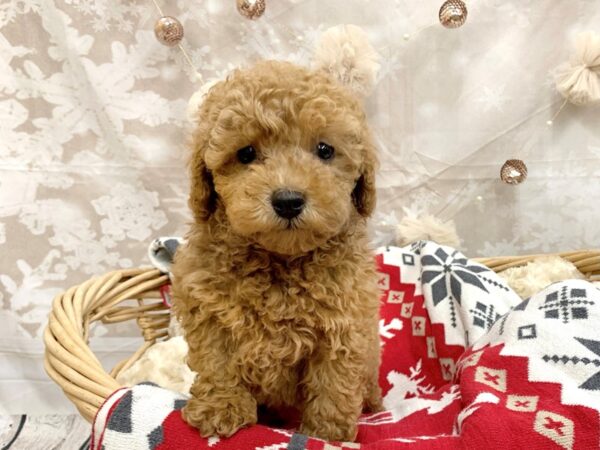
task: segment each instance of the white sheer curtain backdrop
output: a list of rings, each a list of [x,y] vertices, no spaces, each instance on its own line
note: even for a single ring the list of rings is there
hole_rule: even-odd
[[[237,14],[234,0],[158,0],[166,14],[177,16],[185,26],[185,46],[206,81],[224,76],[229,70],[261,58],[284,59],[308,65],[316,39],[327,27],[350,22],[365,28],[383,61],[376,90],[366,103],[381,154],[378,212],[373,220],[376,244],[390,242],[394,224],[409,210],[455,220],[467,254],[473,256],[566,250],[600,246],[600,109],[568,106],[550,129],[546,123],[563,101],[552,87],[551,70],[569,57],[577,32],[600,29],[600,6],[597,0],[468,0],[469,19],[463,28],[449,31],[436,24],[440,0],[268,0],[267,13],[254,23]],[[104,271],[146,264],[146,245],[153,236],[183,234],[187,220],[184,129],[187,99],[198,87],[178,50],[163,47],[153,38],[153,25],[158,16],[150,0],[2,0],[0,12],[0,413],[34,413],[74,411],[43,372],[41,335],[53,294]],[[95,328],[93,346],[104,357],[116,361],[136,346],[136,330],[128,325]],[[529,165],[529,179],[518,187],[503,185],[498,178],[500,166],[508,158],[522,158]]]

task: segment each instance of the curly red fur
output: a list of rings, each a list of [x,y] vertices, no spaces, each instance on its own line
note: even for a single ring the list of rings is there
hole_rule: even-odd
[[[361,105],[343,88],[325,74],[311,72],[286,63],[265,62],[246,70],[239,70],[210,91],[199,111],[199,126],[194,135],[191,174],[190,206],[195,216],[186,245],[177,252],[173,272],[174,306],[182,324],[189,347],[188,364],[198,374],[182,416],[204,436],[215,435],[227,436],[257,420],[257,404],[272,408],[297,407],[302,415],[301,431],[328,440],[351,440],[355,438],[357,420],[364,406],[377,411],[381,406],[378,384],[379,346],[377,326],[379,302],[373,256],[366,236],[366,220],[375,205],[374,176],[377,160]],[[283,188],[303,192],[307,200],[302,214],[289,222],[276,215],[269,201],[273,191]],[[245,166],[236,160],[236,150],[251,144],[257,149],[257,160]],[[332,161],[321,161],[314,153],[315,145],[324,140],[337,150]]]

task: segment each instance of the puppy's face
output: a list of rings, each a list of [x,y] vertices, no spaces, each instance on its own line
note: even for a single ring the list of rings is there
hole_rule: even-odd
[[[190,201],[197,220],[207,220],[217,207],[224,208],[229,225],[234,233],[248,238],[270,251],[286,255],[293,255],[314,249],[345,229],[351,221],[370,214],[374,203],[373,171],[376,162],[364,116],[359,104],[342,88],[322,74],[315,74],[286,63],[264,63],[246,71],[240,71],[211,90],[201,108],[192,164],[192,193]]]

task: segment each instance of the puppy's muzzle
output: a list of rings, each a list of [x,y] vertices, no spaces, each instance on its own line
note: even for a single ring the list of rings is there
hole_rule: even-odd
[[[282,189],[276,191],[272,194],[271,201],[274,210],[279,217],[290,220],[300,215],[304,208],[305,202],[304,195],[300,192]]]

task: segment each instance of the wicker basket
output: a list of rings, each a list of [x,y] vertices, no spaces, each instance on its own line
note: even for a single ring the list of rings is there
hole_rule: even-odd
[[[57,296],[54,300],[48,326],[45,331],[44,338],[46,348],[44,365],[49,376],[62,388],[66,395],[75,405],[83,417],[91,422],[105,399],[120,386],[115,378],[123,370],[129,367],[151,346],[157,341],[168,337],[169,312],[163,304],[159,289],[169,279],[157,270],[149,268],[117,271],[92,279]],[[145,343],[130,357],[120,363],[109,373],[104,369],[87,344],[91,323],[101,321],[106,324],[122,322],[136,319]],[[600,281],[600,251],[578,251],[559,255],[571,262],[592,281]],[[484,258],[479,261],[497,272],[524,265],[543,254],[517,257]]]

